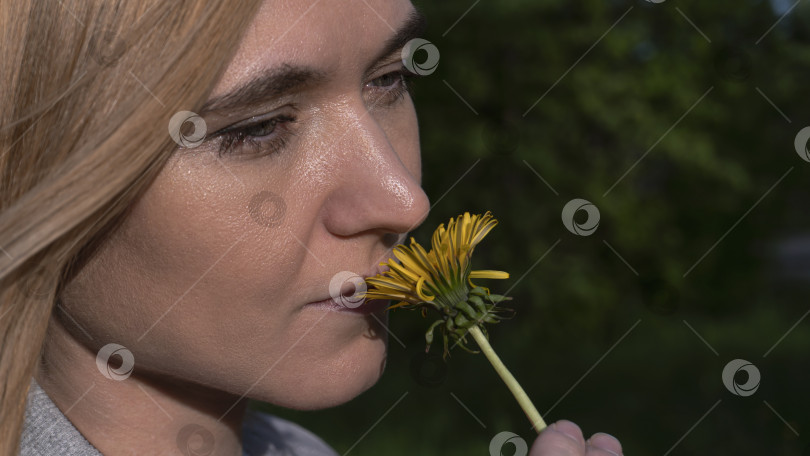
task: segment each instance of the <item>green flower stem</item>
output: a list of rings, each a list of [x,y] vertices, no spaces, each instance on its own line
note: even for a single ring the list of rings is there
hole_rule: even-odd
[[[514,377],[509,371],[494,351],[479,327],[477,325],[472,327],[469,331],[484,353],[487,358],[514,396],[526,415],[532,423],[535,430],[539,433],[548,426],[547,425],[523,389]]]

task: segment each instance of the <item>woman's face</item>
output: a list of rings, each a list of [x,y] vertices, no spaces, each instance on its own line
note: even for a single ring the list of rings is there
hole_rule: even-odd
[[[122,225],[66,288],[61,301],[70,319],[63,324],[77,341],[95,353],[109,342],[122,345],[134,354],[134,376],[177,378],[293,408],[320,408],[347,401],[373,385],[383,371],[387,340],[385,307],[348,304],[342,310],[309,304],[330,298],[330,282],[343,270],[362,276],[374,275],[402,235],[422,223],[430,207],[422,188],[417,122],[412,101],[402,86],[402,46],[417,32],[411,2],[377,0],[265,1],[201,115],[205,119],[209,139],[197,147],[178,149]],[[154,127],[166,131],[166,122]],[[347,283],[340,292],[351,293]]]

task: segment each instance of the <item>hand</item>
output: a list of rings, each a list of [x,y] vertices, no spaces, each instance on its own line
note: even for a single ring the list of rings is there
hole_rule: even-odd
[[[595,433],[586,442],[580,429],[574,422],[566,420],[559,420],[543,430],[535,441],[531,448],[529,456],[622,456],[622,448],[620,442],[611,435],[603,433]]]

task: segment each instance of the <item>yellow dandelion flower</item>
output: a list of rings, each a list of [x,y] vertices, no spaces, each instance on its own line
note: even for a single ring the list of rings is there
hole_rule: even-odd
[[[431,240],[431,250],[427,251],[411,236],[410,245],[397,245],[393,252],[396,258],[380,264],[389,267],[387,272],[366,279],[367,289],[365,293],[365,299],[386,299],[399,301],[388,308],[420,308],[424,317],[430,309],[437,312],[440,317],[430,325],[425,335],[428,351],[433,340],[433,332],[438,326],[442,333],[444,344],[443,359],[449,354],[448,338],[467,351],[477,353],[466,346],[467,342],[466,335],[470,334],[511,391],[538,432],[547,426],[522,388],[501,361],[490,346],[484,323],[496,323],[505,318],[501,313],[512,310],[497,306],[503,301],[511,299],[501,295],[491,294],[488,288],[475,285],[471,279],[507,279],[509,274],[501,270],[471,270],[471,256],[474,249],[497,224],[488,210],[484,215],[471,215],[467,212],[448,221],[446,229],[443,223],[434,231]]]
[[[429,308],[437,311],[441,316],[426,332],[427,350],[433,339],[433,331],[441,326],[444,342],[444,356],[448,356],[448,336],[467,351],[472,351],[466,345],[466,335],[471,327],[485,323],[495,323],[502,318],[501,313],[507,309],[497,307],[498,303],[510,298],[491,294],[487,288],[476,286],[471,279],[505,279],[510,276],[507,272],[492,270],[471,270],[471,256],[475,247],[498,223],[488,210],[484,215],[472,215],[468,212],[450,219],[446,227],[442,224],[433,232],[429,253],[412,237],[410,246],[401,245],[394,247],[394,255],[399,262],[390,258],[386,264],[390,269],[383,274],[365,279],[368,286],[366,294],[367,299],[388,299],[400,301],[389,308],[405,307],[410,308],[421,307],[424,316]]]

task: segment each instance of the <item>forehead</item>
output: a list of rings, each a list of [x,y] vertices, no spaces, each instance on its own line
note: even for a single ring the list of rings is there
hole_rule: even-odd
[[[265,0],[247,30],[231,63],[213,93],[218,94],[255,76],[265,69],[285,64],[313,67],[332,74],[351,69],[361,71],[398,27],[407,20],[413,8],[409,0]]]

